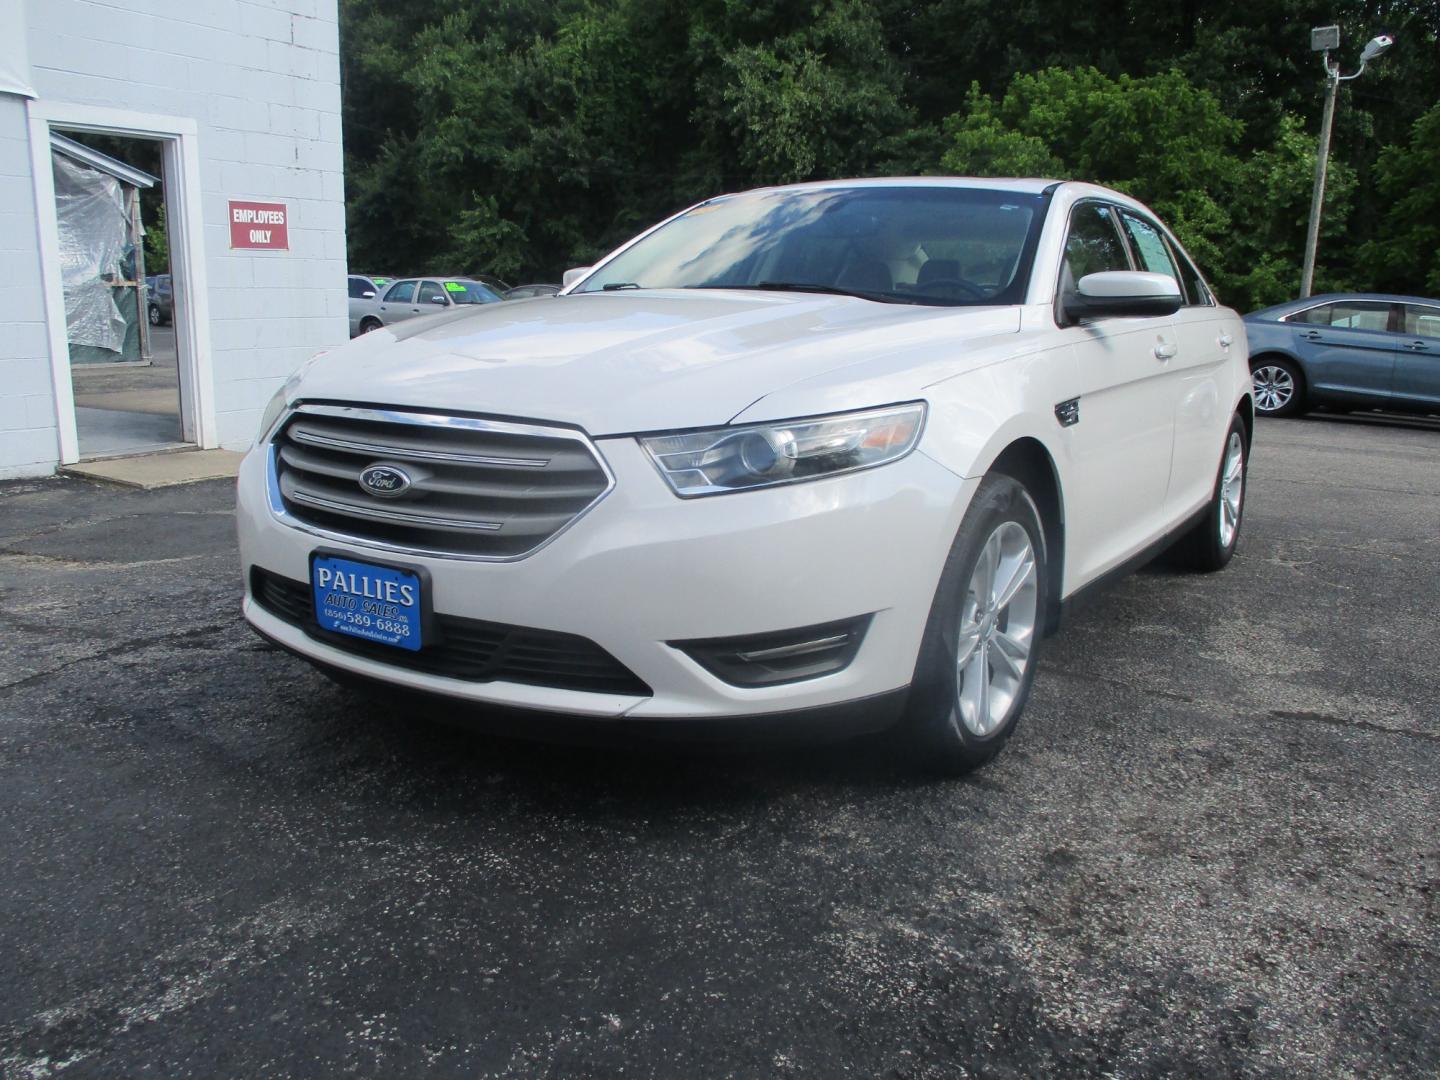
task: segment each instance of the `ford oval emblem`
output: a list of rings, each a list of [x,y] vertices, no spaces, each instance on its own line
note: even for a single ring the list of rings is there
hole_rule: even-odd
[[[402,494],[412,486],[412,479],[405,471],[395,466],[380,464],[367,466],[359,475],[359,484],[362,490],[372,495],[385,498],[396,497]]]

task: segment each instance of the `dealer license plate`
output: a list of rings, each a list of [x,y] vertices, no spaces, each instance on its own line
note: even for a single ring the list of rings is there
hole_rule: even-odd
[[[322,629],[414,651],[421,648],[421,583],[418,575],[403,570],[317,554],[312,560],[311,579],[317,621]]]

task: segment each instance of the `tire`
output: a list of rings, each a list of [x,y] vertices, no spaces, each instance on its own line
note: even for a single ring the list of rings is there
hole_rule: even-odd
[[[1251,365],[1254,403],[1257,415],[1272,417],[1296,416],[1306,411],[1304,376],[1298,364],[1286,357],[1269,355],[1251,359]]]
[[[1174,560],[1180,568],[1201,572],[1213,572],[1224,568],[1234,555],[1243,523],[1249,459],[1249,445],[1245,426],[1240,416],[1235,415],[1227,433],[1211,501],[1204,517],[1171,548]]]
[[[148,304],[147,316],[149,324],[153,326],[161,326],[162,318],[161,312],[157,304]]]
[[[383,323],[378,318],[372,317],[365,317],[360,323],[358,332],[362,335],[371,332],[382,327]]]
[[[1036,504],[1024,487],[1008,476],[993,474],[983,479],[958,531],[939,582],[922,643],[903,724],[917,765],[943,775],[961,775],[987,762],[1001,750],[1015,728],[1033,684],[1049,596],[1044,534]],[[1011,584],[1009,599],[993,604],[1003,582]]]

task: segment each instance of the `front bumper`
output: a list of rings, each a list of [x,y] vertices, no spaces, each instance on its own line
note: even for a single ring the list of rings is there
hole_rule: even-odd
[[[654,691],[646,696],[608,694],[500,681],[474,682],[406,669],[323,642],[261,607],[248,590],[253,566],[299,581],[308,580],[310,554],[318,548],[348,550],[355,559],[387,562],[384,550],[323,539],[273,515],[267,500],[268,446],[251,452],[241,466],[237,512],[241,556],[246,578],[245,617],[262,635],[321,666],[408,689],[484,705],[603,718],[659,721],[792,716],[809,710],[891,694],[908,686],[941,567],[977,480],[963,480],[919,452],[880,468],[805,484],[691,500],[675,498],[633,438],[596,440],[615,478],[614,489],[553,542],[517,562],[480,562],[405,553],[404,561],[428,570],[436,613],[577,635],[599,644]],[[850,665],[833,674],[781,685],[745,689],[722,681],[668,642],[758,634],[872,614],[868,633]]]

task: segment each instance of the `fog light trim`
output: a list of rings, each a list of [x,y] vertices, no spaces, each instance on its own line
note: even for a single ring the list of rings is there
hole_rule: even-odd
[[[853,662],[874,615],[867,614],[839,621],[753,635],[671,642],[672,647],[679,649],[717,678],[733,686],[756,688],[809,680],[842,671]]]

